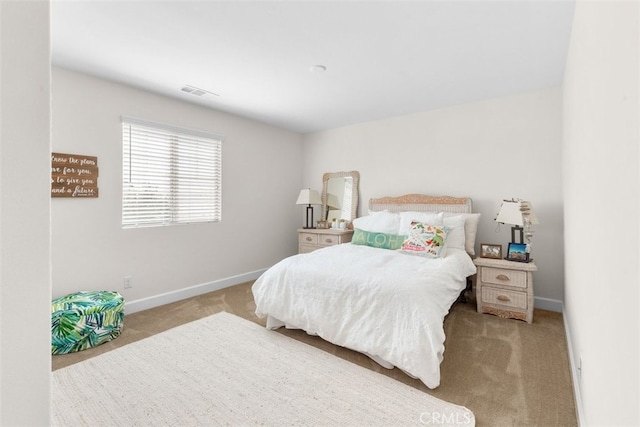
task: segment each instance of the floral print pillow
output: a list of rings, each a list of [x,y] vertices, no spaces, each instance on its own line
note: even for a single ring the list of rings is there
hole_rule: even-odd
[[[427,224],[420,222],[412,222],[409,232],[409,236],[405,240],[400,250],[403,253],[422,256],[430,258],[437,258],[445,256],[445,244],[447,235],[449,231],[449,226]]]

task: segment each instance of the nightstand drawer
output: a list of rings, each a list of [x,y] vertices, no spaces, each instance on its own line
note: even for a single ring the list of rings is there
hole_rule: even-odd
[[[500,305],[508,307],[527,309],[527,294],[523,292],[512,291],[503,289],[495,288],[488,286],[484,286],[482,289],[482,302],[488,304]]]
[[[339,244],[341,241],[340,236],[332,235],[319,235],[318,238],[318,245],[323,246],[329,246]]]
[[[516,287],[521,288],[527,288],[527,272],[497,268],[485,267],[482,268],[481,277],[482,282]]]
[[[299,234],[299,243],[302,245],[317,245],[318,243],[318,234],[302,232],[300,233]]]
[[[300,243],[298,253],[300,254],[312,252],[319,248],[316,246],[312,246],[301,244]]]
[[[321,229],[298,229],[298,241],[299,253],[307,253],[318,249],[350,242],[353,234],[353,230]]]

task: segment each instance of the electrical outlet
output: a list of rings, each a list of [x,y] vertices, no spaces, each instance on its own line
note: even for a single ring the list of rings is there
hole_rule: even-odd
[[[132,288],[132,280],[131,276],[125,276],[124,279],[124,288],[127,289]]]
[[[580,356],[578,360],[578,364],[577,369],[579,377],[581,378],[582,374],[582,364],[583,364],[582,360],[582,356]]]

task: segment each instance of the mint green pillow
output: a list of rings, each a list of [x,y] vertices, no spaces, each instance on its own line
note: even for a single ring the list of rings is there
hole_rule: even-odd
[[[402,235],[397,235],[365,231],[357,228],[355,228],[351,243],[358,245],[364,245],[377,248],[395,250],[400,249],[402,246],[406,236]]]

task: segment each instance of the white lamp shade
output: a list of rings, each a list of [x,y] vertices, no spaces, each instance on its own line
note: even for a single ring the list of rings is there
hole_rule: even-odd
[[[529,218],[531,224],[534,225],[539,223],[534,211],[533,211],[531,203],[527,201],[510,200],[503,201],[495,221],[499,223],[509,224],[523,226],[526,218]]]
[[[295,204],[302,205],[318,205],[322,204],[319,194],[316,190],[306,189],[301,190],[297,200]]]

